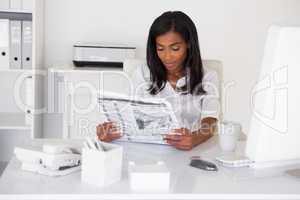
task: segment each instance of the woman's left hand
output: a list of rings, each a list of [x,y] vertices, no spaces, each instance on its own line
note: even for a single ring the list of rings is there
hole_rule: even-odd
[[[174,129],[171,134],[166,135],[164,139],[165,139],[167,143],[176,148],[182,150],[191,150],[196,144],[195,138],[196,139],[190,130],[186,128],[180,128],[178,129]]]

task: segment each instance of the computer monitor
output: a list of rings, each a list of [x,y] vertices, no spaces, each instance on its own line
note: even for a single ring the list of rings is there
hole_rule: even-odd
[[[253,89],[251,99],[252,111],[252,115],[246,148],[246,156],[258,165],[276,165],[291,162],[300,162],[300,27],[286,27],[272,26],[269,30],[265,47],[259,80]]]

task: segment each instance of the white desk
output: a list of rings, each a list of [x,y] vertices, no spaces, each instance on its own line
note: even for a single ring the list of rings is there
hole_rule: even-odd
[[[4,172],[0,180],[0,194],[3,194],[2,198],[7,199],[24,198],[24,196],[10,196],[17,194],[30,195],[25,199],[127,199],[300,199],[300,180],[289,176],[284,173],[285,168],[280,168],[269,170],[261,170],[257,171],[247,168],[234,169],[219,167],[219,172],[213,172],[203,171],[189,166],[189,157],[201,155],[204,159],[212,160],[221,153],[216,143],[218,137],[214,137],[204,144],[200,145],[192,151],[180,151],[168,146],[131,143],[121,143],[124,147],[123,177],[121,181],[115,184],[105,188],[99,188],[81,183],[80,178],[80,172],[62,177],[48,177],[27,172],[20,170],[20,163],[15,158],[11,160]],[[171,188],[169,193],[163,193],[159,194],[155,193],[146,194],[142,193],[135,193],[130,190],[127,174],[127,165],[129,160],[138,163],[153,163],[157,161],[163,160],[169,168],[171,172]]]

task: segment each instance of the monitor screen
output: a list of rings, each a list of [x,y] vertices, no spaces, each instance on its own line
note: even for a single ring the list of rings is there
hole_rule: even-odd
[[[266,162],[288,160],[300,159],[300,82],[300,27],[286,27],[272,26],[268,32],[259,79],[252,92],[251,97],[252,114],[251,121],[246,148],[246,156],[256,162]]]

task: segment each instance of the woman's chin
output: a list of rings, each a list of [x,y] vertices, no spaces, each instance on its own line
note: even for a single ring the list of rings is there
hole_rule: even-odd
[[[177,72],[180,71],[179,67],[178,67],[174,65],[175,66],[165,66],[166,70],[171,73]]]

